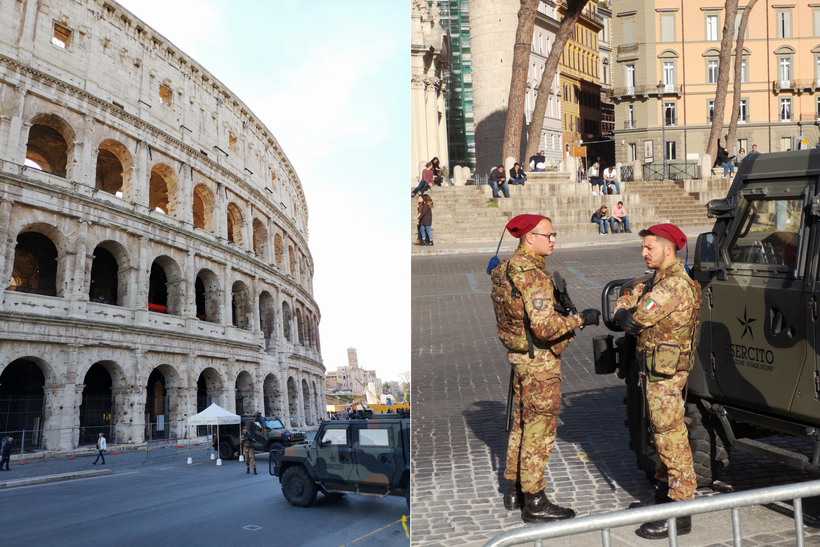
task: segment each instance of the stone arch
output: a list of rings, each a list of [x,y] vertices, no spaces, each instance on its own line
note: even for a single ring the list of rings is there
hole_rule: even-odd
[[[291,425],[298,425],[300,413],[299,414],[298,393],[296,381],[292,376],[287,378],[287,386],[288,408],[290,417]]]
[[[163,364],[154,368],[149,375],[146,385],[146,395],[145,412],[146,440],[168,438],[174,435],[180,416],[180,402],[178,394],[182,386],[179,374],[171,365]]]
[[[215,205],[215,199],[214,194],[207,185],[201,183],[196,185],[193,191],[193,222],[196,227],[204,230],[210,233],[216,233],[215,220],[213,212]]]
[[[178,217],[178,209],[179,205],[178,192],[178,179],[172,168],[166,164],[159,163],[153,166],[151,170],[149,184],[149,209],[162,211],[166,215],[174,217]]]
[[[26,148],[25,164],[51,174],[66,178],[69,161],[69,143],[73,143],[75,139],[75,132],[68,122],[58,115],[51,113],[42,113],[34,116],[31,121]]]
[[[106,240],[97,245],[94,250],[90,275],[89,294],[89,301],[121,306],[130,306],[129,281],[130,259],[126,248],[118,242],[110,240]]]
[[[303,320],[301,310],[298,306],[295,312],[296,318],[297,334],[296,343],[301,344],[299,345],[304,345],[304,339]]]
[[[240,208],[235,203],[230,202],[227,207],[227,235],[228,241],[241,246],[244,242],[243,237],[243,220]]]
[[[46,225],[35,224],[28,227],[19,233],[16,239],[15,253],[8,290],[51,296],[63,296],[63,286],[64,272],[59,260],[61,254],[52,238],[46,232],[50,232],[53,227]]]
[[[122,197],[132,195],[133,157],[123,144],[113,139],[106,139],[101,142],[98,148],[97,153],[95,180],[95,188],[102,191]]]
[[[282,394],[279,387],[279,381],[275,374],[268,374],[263,383],[264,411],[265,416],[273,416],[280,417],[283,415]]]
[[[180,267],[174,259],[166,255],[158,256],[153,262],[150,271],[148,297],[148,305],[149,311],[174,315],[181,315],[184,307],[184,281]]]
[[[281,268],[283,264],[284,246],[283,239],[278,233],[274,235],[275,262],[276,266]]]
[[[292,341],[291,324],[291,313],[290,306],[287,302],[283,302],[282,305],[283,335],[288,342]]]
[[[311,404],[310,405],[311,400],[310,391],[308,383],[305,379],[302,379],[302,392],[305,410],[304,414],[305,418],[305,423],[308,425],[313,425],[314,421],[314,411]]]
[[[253,378],[251,374],[243,370],[238,374],[235,384],[235,394],[236,408],[235,412],[238,414],[252,414],[256,412],[254,386]]]
[[[202,320],[214,323],[218,323],[220,320],[219,313],[221,292],[219,285],[219,278],[211,269],[203,268],[198,272],[195,282],[195,293],[196,317]]]
[[[116,434],[112,426],[118,422],[123,415],[124,405],[121,394],[115,392],[115,388],[124,387],[124,375],[121,368],[114,361],[102,361],[92,364],[84,375],[83,386],[79,408],[79,431],[78,444],[82,445],[95,444],[101,431],[109,442],[113,442]]]
[[[262,291],[259,297],[260,327],[264,338],[266,351],[272,349],[275,344],[276,323],[275,312],[275,301],[268,291]]]
[[[196,413],[201,412],[213,403],[221,404],[219,397],[224,389],[224,383],[221,374],[215,369],[211,367],[206,367],[200,373],[197,380],[196,389]],[[207,435],[207,426],[198,426],[197,435]]]
[[[796,52],[794,48],[788,45],[783,45],[779,47],[774,51],[775,56],[776,55],[792,55]]]
[[[252,303],[250,292],[246,284],[241,281],[236,281],[232,287],[232,324],[238,328],[245,330],[251,330],[251,319],[253,314]]]
[[[262,222],[258,219],[253,219],[253,250],[260,259],[264,260],[268,260],[267,253],[267,245],[268,235],[267,230]]]
[[[34,356],[22,356],[13,360],[0,370],[0,428],[9,432],[26,430],[27,444],[30,448],[56,446],[59,441],[59,431],[51,432],[51,417],[57,412],[54,407],[59,406],[56,396],[49,390],[54,380],[54,373],[50,365],[42,359]],[[13,411],[17,408],[23,411]]]

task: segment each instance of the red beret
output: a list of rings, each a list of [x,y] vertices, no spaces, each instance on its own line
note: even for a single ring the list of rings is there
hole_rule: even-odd
[[[523,214],[515,217],[507,223],[506,227],[512,236],[516,237],[520,237],[533,230],[545,217],[541,215]]]
[[[655,235],[668,240],[676,246],[677,250],[681,250],[686,245],[687,239],[683,232],[676,225],[665,223],[667,224],[660,224],[649,227],[647,231]]]

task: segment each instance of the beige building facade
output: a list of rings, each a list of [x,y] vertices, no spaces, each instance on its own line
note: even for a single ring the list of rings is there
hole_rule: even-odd
[[[0,430],[15,435],[26,429],[29,447],[66,450],[93,441],[100,430],[112,443],[138,443],[150,438],[185,437],[185,419],[214,402],[234,412],[276,414],[290,427],[311,426],[324,411],[324,373],[318,335],[320,312],[312,291],[313,262],[308,245],[308,212],[300,180],[274,136],[242,101],[194,60],[113,0],[57,0],[50,2],[0,0],[0,171],[0,271],[5,279],[0,307],[4,327],[0,340]]]
[[[660,162],[664,156],[672,164],[697,160],[705,153],[711,122],[719,64],[720,43],[725,16],[722,2],[705,0],[683,3],[666,0],[623,0],[613,6],[615,84],[611,98],[616,104],[616,147],[618,162]],[[743,51],[741,105],[736,142],[728,145],[734,150],[742,146],[748,152],[754,143],[760,152],[778,151],[797,148],[804,139],[810,147],[817,143],[818,98],[820,93],[820,4],[800,3],[780,4],[756,3],[750,15]],[[725,135],[731,113],[733,74],[732,70],[724,122]],[[665,130],[665,144],[660,143]]]
[[[377,376],[375,370],[366,370],[359,367],[356,349],[350,347],[347,351],[348,355],[348,365],[338,367],[336,371],[329,371],[326,375],[326,388],[328,392],[333,391],[351,391],[355,393],[365,393],[365,387],[371,389],[368,384],[374,384],[374,394],[378,396],[381,392],[381,382]]]

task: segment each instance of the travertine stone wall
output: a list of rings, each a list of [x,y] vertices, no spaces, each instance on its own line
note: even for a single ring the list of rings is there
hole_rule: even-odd
[[[0,273],[4,290],[0,304],[0,373],[17,358],[36,363],[45,378],[45,412],[41,422],[49,449],[65,449],[75,445],[85,377],[92,365],[101,364],[112,377],[113,417],[119,442],[143,441],[148,377],[155,368],[164,375],[172,432],[183,436],[183,420],[196,412],[197,382],[203,377],[209,397],[233,411],[238,390],[245,411],[264,411],[264,403],[290,427],[312,425],[324,411],[324,373],[318,337],[319,309],[312,295],[313,262],[307,242],[308,211],[299,178],[273,135],[243,102],[199,64],[114,1],[80,0],[0,0],[0,246]],[[17,248],[18,235],[33,232],[46,236],[57,248],[56,296],[26,292],[12,274],[25,249]],[[96,249],[105,249],[117,260],[116,301],[90,299]],[[152,264],[160,265],[167,279],[167,314],[148,309]],[[197,316],[197,277],[204,287],[204,313]],[[70,33],[63,46],[52,39],[58,31]]]

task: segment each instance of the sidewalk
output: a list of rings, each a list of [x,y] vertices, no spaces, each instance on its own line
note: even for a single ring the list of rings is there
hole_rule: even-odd
[[[609,234],[590,236],[582,236],[560,237],[560,227],[558,227],[559,236],[555,244],[556,249],[633,244],[640,246],[640,238],[635,230],[630,234]],[[442,245],[426,246],[414,245],[411,241],[412,256],[432,256],[454,254],[479,253],[495,253],[499,242],[489,243],[484,242],[472,243],[446,243]],[[683,230],[688,239],[689,246],[690,262],[694,255],[694,248],[698,235],[711,231],[713,224],[696,227],[688,227]],[[518,244],[518,240],[505,231],[499,254],[513,253]]]

